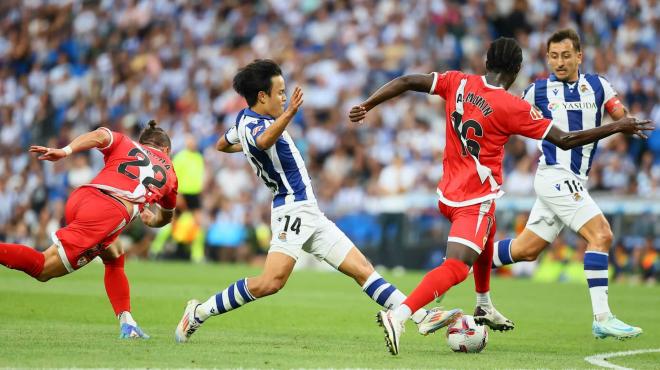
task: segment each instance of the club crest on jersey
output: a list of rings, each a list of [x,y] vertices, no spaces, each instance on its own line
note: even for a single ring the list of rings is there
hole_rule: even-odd
[[[535,120],[539,120],[543,118],[543,116],[541,112],[537,107],[533,105],[530,110],[530,116]]]
[[[264,127],[260,125],[255,127],[254,127],[251,132],[252,136],[254,136],[260,132],[263,128]]]
[[[89,262],[88,258],[84,256],[83,256],[78,259],[77,264],[78,267],[81,267],[85,265]]]
[[[587,91],[588,91],[588,87],[584,84],[580,85],[580,91],[583,93]]]
[[[548,104],[548,110],[553,111],[557,110],[559,108],[559,104],[554,102],[552,102]]]
[[[573,199],[577,202],[579,202],[584,198],[577,192],[573,194]]]
[[[285,232],[281,232],[278,237],[279,240],[283,242],[286,242],[287,238],[287,233]]]

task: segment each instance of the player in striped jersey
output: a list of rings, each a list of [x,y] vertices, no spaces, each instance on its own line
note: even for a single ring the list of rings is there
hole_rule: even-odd
[[[303,102],[303,95],[299,86],[294,89],[288,108],[283,110],[286,102],[285,83],[279,66],[271,60],[256,60],[239,71],[234,80],[234,89],[246,99],[249,107],[239,113],[235,123],[218,142],[217,149],[224,152],[243,152],[257,175],[273,193],[271,220],[272,240],[263,271],[259,276],[241,279],[201,304],[196,300],[189,301],[180,322],[175,331],[176,342],[186,342],[205,320],[212,316],[228,312],[256,299],[277,293],[285,284],[303,250],[311,254],[354,279],[369,297],[385,308],[398,307],[407,297],[378,274],[371,264],[338,227],[319,210],[305,164],[291,137],[285,130]],[[412,319],[418,326],[418,331],[424,335],[434,332],[450,323],[463,312],[457,309],[446,311],[438,309],[426,310],[422,308],[413,313]]]
[[[612,316],[608,303],[608,255],[613,236],[609,223],[587,191],[587,178],[598,142],[563,151],[547,140],[541,140],[538,147],[542,150],[534,185],[537,197],[525,229],[514,239],[497,241],[493,261],[495,267],[522,261],[533,261],[557,236],[566,225],[589,242],[584,259],[584,268],[591,297],[594,318],[592,329],[595,338],[615,337],[619,339],[639,336],[643,330],[624,323]],[[582,59],[579,35],[573,30],[565,29],[554,33],[547,41],[547,59],[552,72],[548,79],[539,79],[525,90],[524,99],[539,108],[545,117],[551,119],[562,129],[571,132],[600,127],[605,110],[615,121],[627,116],[627,111],[606,79],[598,75],[580,73],[579,67]]]

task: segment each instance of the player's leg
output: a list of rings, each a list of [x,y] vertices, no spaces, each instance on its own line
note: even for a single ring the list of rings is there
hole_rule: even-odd
[[[489,225],[490,205],[487,210],[484,205],[479,204],[472,206],[455,208],[439,203],[439,209],[452,223],[448,238],[446,258],[443,264],[427,273],[419,284],[401,305],[393,310],[379,312],[378,321],[385,330],[387,346],[392,354],[396,355],[399,351],[399,339],[403,329],[403,325],[411,314],[435,299],[441,296],[453,286],[458,284],[466,278],[472,265],[477,261],[487,239]]]
[[[319,211],[318,224],[319,226],[303,249],[320,259],[325,261],[341,272],[355,280],[365,294],[379,305],[387,309],[398,307],[407,297],[394,285],[380,275],[364,255],[337,226]],[[430,334],[445,326],[463,312],[459,310],[444,311],[439,309],[427,310],[422,308],[412,314],[411,319],[417,324],[419,332],[424,335]]]
[[[556,237],[563,227],[563,223],[556,217],[552,211],[541,199],[537,199],[532,209],[525,229],[514,239],[505,239],[495,242],[494,246],[493,263],[493,267],[498,267],[511,264],[522,261],[533,261],[537,259],[539,255]]]
[[[61,260],[55,244],[42,253],[28,246],[18,244],[4,243],[0,243],[0,264],[12,269],[19,270],[40,281],[45,282],[52,278],[61,276],[68,273]]]
[[[121,246],[118,242],[114,242],[104,251],[99,255],[103,262],[105,267],[104,278],[104,283],[107,295],[113,308],[115,315],[118,319],[120,324],[120,338],[141,338],[148,339],[149,337],[139,326],[132,316],[131,312],[130,297],[130,285],[124,269],[125,261],[125,255]]]
[[[392,355],[397,355],[399,351],[399,343],[400,337],[404,330],[404,324],[411,316],[415,312],[445,293],[452,287],[462,282],[467,278],[470,269],[480,254],[472,248],[457,242],[447,242],[447,258],[443,264],[427,273],[422,280],[402,304],[394,310],[380,311],[377,316],[378,323],[384,328],[387,347]]]
[[[276,293],[283,288],[290,275],[297,260],[302,252],[303,245],[311,236],[315,228],[314,219],[307,212],[305,206],[291,205],[273,209],[271,216],[271,227],[272,233],[271,246],[262,272],[259,276],[239,279],[220,292],[210,297],[201,304],[195,299],[188,301],[182,317],[175,331],[175,341],[180,342],[186,342],[192,335],[209,317],[223,314],[255,300]]]
[[[488,220],[493,222],[489,227],[487,235],[487,240],[485,244],[484,249],[473,267],[474,273],[475,288],[477,297],[476,307],[473,315],[476,323],[489,326],[491,329],[503,331],[514,329],[514,323],[499,312],[493,305],[490,295],[490,285],[491,263],[493,259],[493,242],[496,230],[496,221],[493,214]]]
[[[337,226],[318,210],[317,222],[318,226],[308,242],[303,246],[303,250],[307,251],[319,259],[325,261],[337,270],[354,279],[366,295],[381,306],[388,309],[397,306],[403,302],[405,295],[392,284],[382,277],[364,255]],[[426,315],[426,310],[420,312],[419,319]]]
[[[643,331],[639,328],[630,326],[617,319],[611,314],[608,304],[608,254],[612,241],[612,233],[609,225],[602,212],[581,183],[575,178],[564,175],[544,181],[535,180],[535,187],[540,197],[543,193],[543,202],[562,222],[587,240],[588,245],[584,260],[584,267],[591,297],[594,316],[592,331],[597,338],[612,336],[620,339],[637,336]],[[559,195],[549,196],[557,191]]]
[[[609,250],[611,246],[613,235],[608,221],[598,208],[599,213],[591,218],[578,229],[578,233],[588,242],[587,250],[584,259],[584,269],[588,284],[591,299],[594,318],[592,329],[595,338],[604,338],[610,336],[621,339],[639,336],[642,332],[641,328],[629,325],[619,320],[611,313],[608,301],[608,276]],[[579,226],[587,215],[595,211],[581,210],[576,213],[575,227]]]
[[[296,259],[288,254],[271,250],[268,255],[262,273],[255,277],[239,279],[220,292],[210,297],[203,303],[193,300],[188,301],[182,317],[175,331],[175,341],[180,342],[186,342],[203,323],[210,317],[224,314],[238,308],[259,298],[274,294],[283,288],[294,267]]]

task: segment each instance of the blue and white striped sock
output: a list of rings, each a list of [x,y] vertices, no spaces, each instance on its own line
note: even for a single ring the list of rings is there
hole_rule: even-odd
[[[493,260],[492,267],[495,268],[500,267],[506,265],[513,264],[514,262],[511,255],[511,251],[512,239],[502,239],[504,240],[497,241],[494,246]]]
[[[610,310],[608,303],[608,253],[592,251],[586,251],[584,258],[584,268],[589,288],[594,316],[598,318],[603,318],[609,316]]]
[[[201,321],[205,321],[208,317],[222,314],[242,306],[243,305],[255,300],[256,298],[249,292],[247,284],[247,278],[244,278],[233,283],[223,291],[211,297],[205,302],[198,306],[195,313],[196,318]]]
[[[384,308],[389,309],[397,308],[404,302],[407,297],[393,285],[386,281],[378,272],[374,271],[368,278],[362,287],[362,290],[372,299]],[[421,308],[411,316],[414,322],[418,323],[425,317],[427,313],[426,309]]]

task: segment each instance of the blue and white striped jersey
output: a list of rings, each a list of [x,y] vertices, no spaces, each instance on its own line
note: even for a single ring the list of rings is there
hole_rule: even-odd
[[[580,74],[577,82],[569,83],[558,80],[555,75],[551,74],[548,79],[538,79],[525,90],[523,98],[540,109],[545,117],[552,120],[557,127],[567,132],[589,129],[600,126],[605,110],[605,103],[617,95],[607,80],[595,74]],[[586,181],[598,142],[564,151],[558,148],[547,140],[539,141],[539,147],[542,152],[539,165],[539,169],[549,166],[554,167],[558,166],[572,172],[581,179]]]
[[[256,144],[256,139],[274,122],[274,118],[258,114],[247,107],[238,113],[236,124],[225,133],[226,140],[232,144],[241,144],[244,153],[248,159],[251,166],[257,175],[274,194],[273,203],[273,208],[287,204],[303,201],[316,201],[308,173],[304,162],[290,135],[285,130],[272,147],[266,150],[260,150]]]

